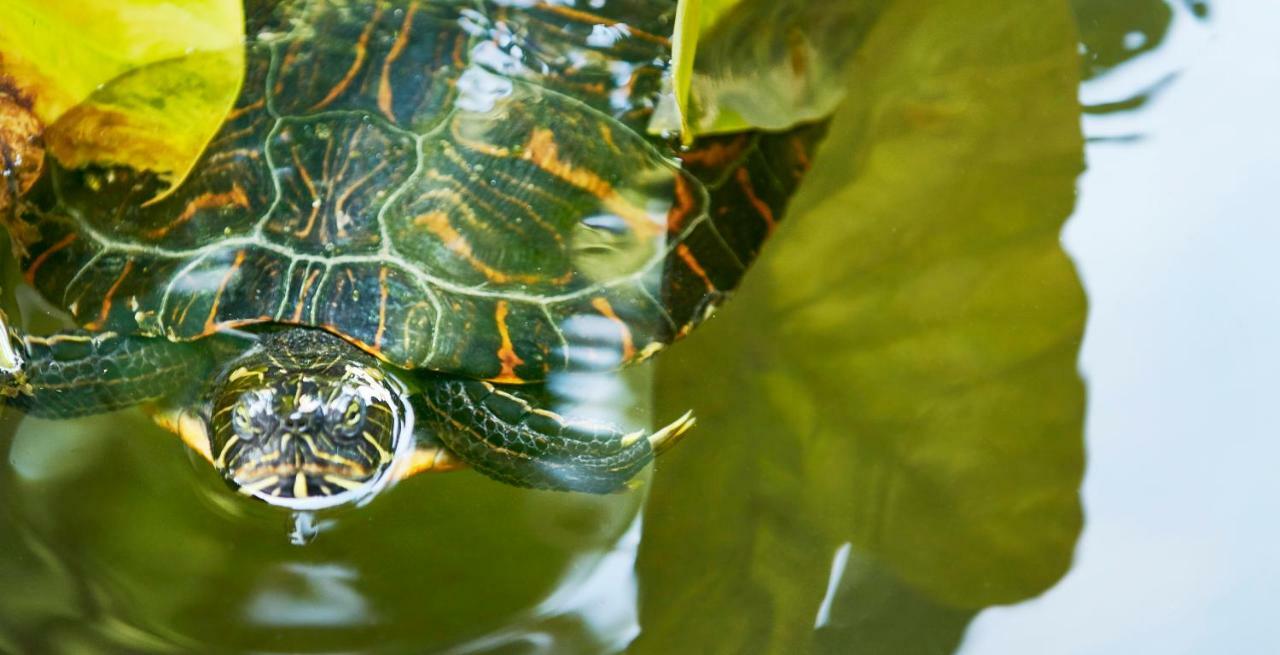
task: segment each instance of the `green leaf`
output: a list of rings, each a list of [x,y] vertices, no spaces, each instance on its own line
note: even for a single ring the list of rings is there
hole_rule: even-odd
[[[673,62],[672,82],[674,89],[675,111],[678,116],[680,133],[686,145],[692,143],[694,133],[690,121],[692,106],[691,96],[695,77],[694,64],[701,35],[709,30],[723,15],[736,6],[742,4],[742,0],[678,0],[672,58]]]
[[[692,143],[693,135],[689,120],[690,96],[693,80],[693,67],[700,29],[701,0],[681,0],[678,5],[675,26],[675,36],[673,40],[672,65],[673,70],[672,74],[675,102],[675,110],[678,115],[680,133],[685,146]]]
[[[72,3],[35,0],[0,0],[0,14],[7,18],[0,26],[0,69],[32,103],[37,117],[47,126],[46,138],[52,155],[71,167],[90,163],[123,164],[169,174],[175,182],[183,177],[221,124],[237,96],[243,75],[243,12],[241,0],[88,0]]]
[[[1028,599],[1046,590],[1067,571],[1082,522],[1078,491],[1083,472],[1083,386],[1075,368],[1086,309],[1080,282],[1058,240],[1082,167],[1075,24],[1066,0],[987,5],[958,0],[923,3],[904,1],[886,5],[858,53],[847,94],[803,191],[738,295],[717,317],[659,362],[659,416],[674,415],[693,405],[700,426],[679,448],[660,459],[640,562],[644,634],[634,652],[658,652],[673,642],[694,653],[794,652],[813,640],[815,618],[828,586],[834,554],[845,544],[879,574],[843,579],[830,614],[833,625],[853,621],[858,607],[839,599],[875,597],[890,579],[912,591],[938,622],[897,628],[884,642],[950,643],[958,619],[984,607]],[[856,13],[864,4],[844,0],[825,4],[831,11]]]

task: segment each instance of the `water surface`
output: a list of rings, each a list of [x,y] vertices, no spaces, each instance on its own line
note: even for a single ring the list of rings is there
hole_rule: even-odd
[[[593,497],[517,490],[470,473],[412,478],[361,509],[316,517],[298,547],[289,515],[236,499],[139,410],[73,423],[6,417],[6,462],[0,482],[0,651],[20,653],[254,652],[657,653],[1267,653],[1280,648],[1267,620],[1279,572],[1271,556],[1277,490],[1272,480],[1278,275],[1267,248],[1278,238],[1273,187],[1280,174],[1280,133],[1273,123],[1280,53],[1271,34],[1280,14],[1266,3],[1030,1],[988,7],[949,1],[885,3],[855,61],[849,95],[795,207],[733,301],[689,339],[613,386],[577,385],[654,401],[623,400],[661,421],[693,407],[701,422],[693,437],[659,461],[650,484],[631,495]]]

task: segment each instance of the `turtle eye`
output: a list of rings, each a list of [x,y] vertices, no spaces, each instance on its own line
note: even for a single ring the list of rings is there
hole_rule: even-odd
[[[233,428],[237,436],[244,441],[250,441],[260,438],[269,432],[271,428],[271,416],[255,410],[261,405],[264,399],[259,394],[246,394],[237,402],[232,411],[231,419]]]
[[[365,403],[357,396],[345,396],[333,405],[330,414],[330,424],[334,432],[341,436],[348,437],[353,437],[359,434],[363,427],[366,414]]]

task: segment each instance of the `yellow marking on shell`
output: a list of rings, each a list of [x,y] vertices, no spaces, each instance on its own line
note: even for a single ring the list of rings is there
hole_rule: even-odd
[[[92,330],[98,329],[109,317],[113,304],[114,297],[125,280],[132,271],[134,267],[134,261],[130,259],[126,261],[121,272],[110,287],[102,299],[100,313],[96,320],[85,323],[86,328]]]
[[[305,280],[299,292],[298,301],[294,313],[290,320],[295,323],[301,322],[303,313],[306,306],[306,299],[310,291],[311,286],[321,273],[321,269],[316,269],[311,271]]]
[[[676,253],[683,261],[688,268],[700,279],[708,290],[713,292],[717,290],[714,284],[711,280],[707,272],[698,261],[692,252],[686,244],[681,243],[676,246]]]
[[[758,195],[752,183],[749,171],[745,166],[737,170],[736,179],[751,204],[764,221],[768,233],[772,233],[776,227],[777,221],[772,208],[763,200]]]
[[[413,218],[413,225],[424,227],[439,239],[444,246],[456,255],[464,260],[487,279],[496,284],[522,283],[527,284],[545,283],[549,280],[545,276],[534,274],[525,275],[508,273],[492,267],[477,256],[469,240],[452,225],[447,214],[439,211],[432,211]],[[550,281],[555,283],[564,283],[573,277],[571,272]]]
[[[347,204],[354,195],[371,180],[381,173],[388,165],[385,160],[379,162],[361,177],[347,185],[343,191],[334,202],[334,211],[336,215],[336,226],[339,237],[344,239],[348,236],[347,227],[350,223],[350,215],[346,209]],[[349,157],[345,160],[339,175],[343,177],[354,159]],[[322,226],[322,239],[327,232]]]
[[[378,325],[373,346],[381,351],[386,328],[386,313],[389,290],[387,286],[387,281],[389,269],[384,266],[380,267],[379,278],[379,290]]]
[[[595,297],[591,302],[592,306],[606,318],[619,327],[622,344],[622,361],[631,361],[636,355],[633,336],[629,326],[616,313],[606,298],[602,297]]]
[[[237,274],[244,262],[246,255],[245,250],[241,250],[236,253],[233,263],[227,271],[221,281],[217,291],[213,299],[212,305],[204,326],[204,334],[211,334],[217,331],[220,327],[215,322],[223,295],[232,278]]]
[[[550,237],[558,246],[566,241],[559,229],[542,217],[539,211],[522,198],[527,195],[538,195],[551,202],[563,202],[562,198],[551,195],[522,179],[495,169],[488,172],[493,176],[487,191],[503,201],[519,208],[526,214],[522,217],[514,217],[517,224],[525,218],[544,230],[544,236]],[[426,173],[429,180],[448,185],[449,189],[436,189],[420,194],[419,199],[440,198],[443,205],[448,206],[464,214],[469,221],[476,224],[485,224],[484,220],[475,209],[481,209],[480,214],[493,215],[504,211],[483,198],[475,195],[473,189],[451,177],[433,170]],[[446,144],[442,146],[441,152],[448,160],[468,170],[471,165],[468,159]],[[514,187],[519,195],[514,195],[505,189],[505,185]]]
[[[492,379],[501,382],[522,382],[522,378],[514,370],[526,362],[516,354],[507,322],[507,318],[509,311],[509,303],[505,300],[498,300],[496,309],[495,320],[500,335],[501,343],[497,355],[502,367],[498,375]]]
[[[378,105],[383,114],[392,122],[396,121],[393,109],[393,88],[390,81],[392,65],[398,60],[408,44],[415,14],[418,8],[417,2],[411,4],[407,10],[397,38],[392,47],[384,59],[378,91]]]
[[[667,47],[672,44],[669,38],[653,34],[605,17],[571,7],[547,3],[538,8],[587,25],[604,25],[610,27],[622,24],[625,28],[625,34],[629,37],[646,41]]]
[[[278,475],[274,475],[243,486],[238,489],[239,493],[246,495],[253,495],[268,487],[276,484],[280,479]]]
[[[295,498],[305,498],[309,497],[305,476],[300,472],[295,475],[293,486],[293,494]]]
[[[65,237],[35,258],[24,273],[24,277],[28,284],[35,285],[35,277],[40,268],[56,253],[68,247],[78,239],[78,234],[74,232]]]
[[[611,211],[623,220],[636,236],[645,239],[655,238],[666,227],[666,220],[657,221],[642,209],[629,201],[606,180],[589,169],[580,168],[560,158],[559,148],[552,130],[544,128],[535,128],[532,132],[528,142],[520,152],[520,157],[553,176],[597,198],[603,207]],[[514,156],[512,149],[467,139],[455,130],[454,135],[459,142],[472,149],[494,157],[510,158]]]
[[[626,222],[635,235],[645,238],[652,238],[665,228],[665,222],[660,226],[645,212],[622,196],[611,184],[591,170],[577,167],[561,159],[554,134],[551,130],[544,128],[533,129],[529,142],[523,152],[523,158],[556,177],[598,198],[604,207],[612,211]]]
[[[368,57],[368,48],[370,40],[383,12],[382,3],[375,3],[374,13],[355,44],[355,56],[351,65],[343,77],[335,86],[331,88],[326,96],[310,108],[310,112],[323,109],[332,103],[351,86]]]
[[[163,226],[142,232],[149,239],[159,239],[191,220],[201,211],[208,209],[222,209],[233,205],[242,209],[249,209],[250,202],[245,191],[239,183],[233,183],[230,191],[224,193],[206,192],[189,201],[180,214],[169,223]],[[146,202],[143,206],[148,206],[154,204],[168,193]]]

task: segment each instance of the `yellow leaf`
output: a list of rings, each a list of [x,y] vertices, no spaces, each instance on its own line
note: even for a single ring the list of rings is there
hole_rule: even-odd
[[[241,0],[0,0],[0,70],[32,102],[35,115],[48,127],[45,135],[50,155],[70,167],[92,163],[123,165],[168,174],[173,183],[180,181],[218,129],[237,96],[243,75],[243,12]]]

